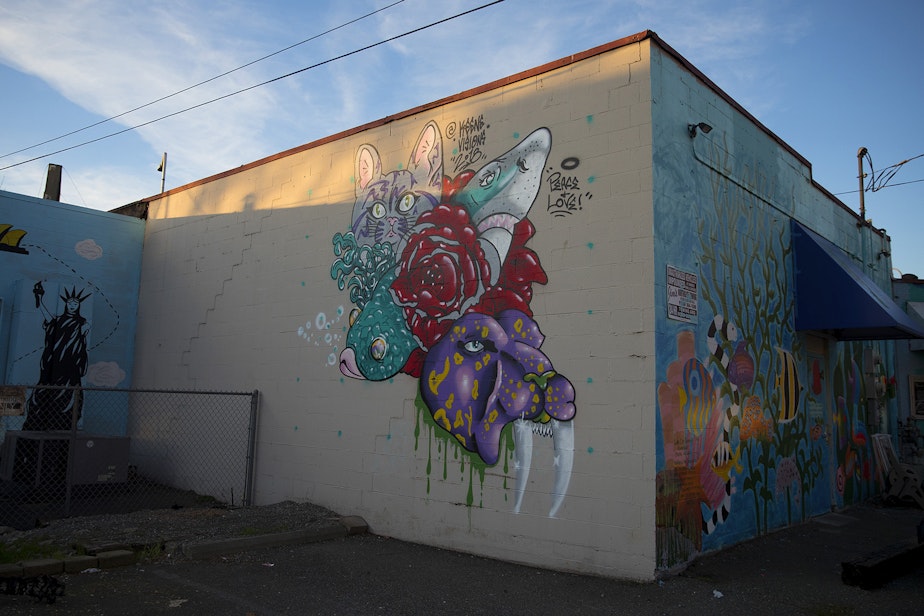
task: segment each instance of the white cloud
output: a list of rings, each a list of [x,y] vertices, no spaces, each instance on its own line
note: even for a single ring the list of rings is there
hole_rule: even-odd
[[[260,52],[255,44],[232,34],[243,23],[256,26],[250,14],[245,22],[233,20],[234,10],[199,8],[188,5],[150,5],[144,12],[125,2],[48,2],[39,13],[31,2],[6,2],[0,22],[0,59],[23,72],[38,76],[79,106],[105,117],[116,115],[251,61]],[[138,134],[156,150],[170,150],[191,179],[248,161],[247,150],[264,152],[272,146],[261,144],[262,125],[277,104],[271,88],[261,88],[138,129]],[[266,75],[253,67],[124,117],[75,138],[89,139],[148,121],[265,80]]]

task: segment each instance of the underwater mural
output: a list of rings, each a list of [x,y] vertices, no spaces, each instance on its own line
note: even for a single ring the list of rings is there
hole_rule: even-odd
[[[534,434],[551,438],[555,455],[555,475],[548,515],[555,516],[563,501],[571,475],[574,451],[575,391],[569,379],[556,371],[551,360],[541,349],[544,338],[530,308],[534,284],[546,284],[548,279],[537,254],[526,245],[536,232],[528,216],[542,186],[542,175],[551,150],[552,136],[547,128],[536,129],[507,151],[485,162],[479,146],[479,156],[466,155],[463,160],[480,166],[445,175],[446,160],[440,126],[430,121],[421,131],[404,168],[386,172],[375,146],[363,143],[355,155],[355,199],[350,231],[333,235],[334,259],[330,275],[353,302],[344,348],[339,352],[339,370],[348,378],[386,382],[401,373],[419,379],[417,407],[443,436],[440,448],[461,447],[470,473],[503,462],[506,475],[511,454],[516,472],[514,511],[519,512],[531,464]],[[468,504],[474,503],[470,480]],[[459,156],[452,156],[458,170]]]
[[[696,229],[700,314],[711,320],[695,325],[677,322],[671,351],[658,385],[659,455],[656,504],[658,565],[664,569],[691,559],[694,554],[804,519],[830,507],[825,417],[806,413],[806,407],[824,408],[823,389],[810,387],[808,355],[803,340],[794,330],[789,229],[764,207],[757,195],[774,192],[767,178],[745,172],[734,182],[721,173],[712,174],[712,211],[705,207]],[[856,475],[860,458],[843,461],[843,467]],[[727,160],[716,164],[716,169],[732,169]],[[857,397],[844,394],[844,407]]]
[[[832,378],[835,398],[831,436],[835,446],[835,497],[837,506],[842,507],[855,504],[871,497],[875,492],[875,474],[873,470],[873,456],[869,431],[870,420],[867,416],[867,396],[865,379],[860,367],[863,362],[863,346],[858,343],[845,343],[839,353]]]

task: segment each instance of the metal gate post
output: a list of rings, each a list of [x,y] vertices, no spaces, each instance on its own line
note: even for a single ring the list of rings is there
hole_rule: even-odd
[[[255,459],[257,416],[259,404],[259,390],[254,390],[252,394],[251,401],[250,419],[248,431],[247,462],[243,500],[242,504],[250,507],[253,503],[253,484]]]

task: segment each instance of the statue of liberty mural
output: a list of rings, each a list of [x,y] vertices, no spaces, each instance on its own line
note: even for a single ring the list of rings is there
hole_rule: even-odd
[[[89,331],[89,322],[80,313],[80,304],[91,295],[72,287],[59,296],[64,303],[64,311],[59,315],[53,315],[48,311],[43,302],[44,289],[40,280],[33,288],[37,308],[41,308],[44,318],[44,348],[41,358],[39,380],[29,400],[27,417],[22,429],[38,431],[70,430],[72,416],[79,420],[82,409],[82,394],[79,389],[72,389],[80,386],[88,365],[88,350],[87,339]]]

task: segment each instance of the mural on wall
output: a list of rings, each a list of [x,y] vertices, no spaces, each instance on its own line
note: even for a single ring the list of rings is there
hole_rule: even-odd
[[[527,217],[542,185],[542,174],[551,149],[551,132],[538,128],[508,151],[474,169],[466,166],[486,160],[483,117],[460,124],[465,138],[453,152],[454,177],[444,175],[443,141],[437,123],[429,122],[418,136],[406,169],[384,172],[376,147],[364,143],[355,154],[356,196],[350,232],[332,238],[336,257],[330,272],[341,289],[348,288],[354,307],[339,364],[343,376],[381,382],[402,372],[419,379],[418,409],[424,409],[433,425],[466,452],[471,465],[496,465],[512,449],[516,474],[514,511],[519,511],[531,465],[533,434],[552,437],[556,468],[550,513],[554,517],[567,491],[573,460],[575,393],[570,381],[555,370],[550,358],[540,350],[544,339],[530,307],[533,285],[548,282],[538,257],[527,245],[535,230]],[[460,125],[451,124],[451,134],[459,135]]]
[[[114,387],[125,380],[126,372],[119,362],[111,358],[99,358],[91,363],[92,351],[118,337],[122,322],[119,310],[104,290],[92,280],[107,264],[97,265],[104,255],[102,246],[95,239],[87,238],[72,243],[75,260],[40,243],[23,241],[27,232],[0,224],[1,240],[14,249],[3,249],[23,256],[25,269],[4,271],[14,296],[8,355],[9,361],[5,376],[7,382],[19,384],[33,383],[24,423],[21,417],[3,418],[0,434],[8,429],[43,430],[70,430],[72,415],[80,420],[85,409],[82,393],[67,387],[78,387],[84,383],[100,387]],[[43,271],[41,280],[30,280],[21,276]],[[107,420],[96,416],[95,421]]]
[[[781,224],[761,205],[756,195],[774,193],[767,178],[754,174],[732,179],[728,158],[716,165],[712,184],[713,212],[702,217],[697,228],[700,290],[711,320],[706,331],[678,325],[676,358],[668,364],[658,391],[662,457],[657,478],[657,533],[659,566],[668,567],[687,560],[701,549],[722,546],[723,537],[745,537],[767,532],[770,528],[799,521],[830,506],[825,470],[827,457],[823,416],[806,412],[806,406],[823,406],[822,388],[808,387],[808,362],[802,339],[794,332],[790,269],[791,249],[786,225]]]
[[[27,250],[19,245],[26,234],[24,230],[13,228],[12,224],[0,223],[0,250],[22,254],[28,254]]]
[[[44,347],[40,361],[40,373],[39,380],[30,397],[28,405],[28,414],[22,429],[39,431],[70,430],[73,416],[78,421],[82,412],[82,393],[76,389],[66,389],[80,386],[88,365],[88,347],[87,342],[90,326],[87,320],[80,314],[80,304],[91,295],[75,288],[68,289],[59,297],[64,303],[64,311],[58,315],[51,315],[44,303],[45,290],[40,280],[32,287],[36,305],[43,313]]]
[[[845,343],[839,352],[832,379],[835,399],[833,414],[832,438],[835,445],[835,496],[837,506],[842,507],[861,502],[875,494],[875,474],[872,469],[873,459],[869,426],[875,426],[874,419],[867,417],[867,396],[865,379],[860,367],[863,363],[863,346],[858,343]]]

